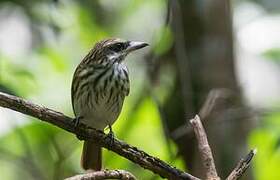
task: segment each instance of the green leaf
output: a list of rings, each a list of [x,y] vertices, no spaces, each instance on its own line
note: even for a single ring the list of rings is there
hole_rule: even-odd
[[[43,56],[47,57],[47,60],[51,60],[50,61],[55,69],[58,71],[62,72],[66,70],[67,61],[68,57],[67,56],[63,51],[62,49],[57,50],[57,49],[49,47],[46,46],[46,47],[40,49],[40,54],[41,52]]]
[[[154,48],[154,51],[156,55],[161,55],[168,51],[172,46],[173,44],[173,36],[169,26],[168,27],[164,27],[160,29],[158,33],[155,34],[157,34],[156,41],[157,43]]]
[[[271,60],[278,62],[280,62],[280,48],[275,48],[271,49],[263,53],[263,56]]]
[[[258,149],[258,153],[255,157],[253,161],[254,167],[254,173],[257,180],[269,179],[274,180],[280,179],[280,174],[276,173],[280,168],[280,152],[278,147],[279,143],[280,133],[280,113],[273,113],[263,119],[264,126],[253,131],[250,136],[249,139],[249,143],[250,147]]]

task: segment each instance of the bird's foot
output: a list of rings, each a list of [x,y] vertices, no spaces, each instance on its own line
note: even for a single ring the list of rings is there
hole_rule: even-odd
[[[83,141],[87,139],[86,137],[79,135],[76,134],[77,139],[80,139],[78,140]]]
[[[107,138],[109,142],[109,146],[112,147],[114,143],[114,139],[115,137],[114,133],[112,129],[112,126],[111,125],[107,126],[109,127],[109,132],[106,137],[106,140]]]
[[[73,123],[75,128],[77,128],[80,124],[80,120],[84,117],[80,116],[77,116],[79,117],[75,117],[72,121],[72,123]],[[76,135],[76,137],[80,140],[84,140],[85,138],[79,135]]]
[[[75,117],[72,121],[72,123],[73,123],[75,128],[79,126],[80,122],[80,120],[84,117],[80,116],[77,116],[79,117]]]

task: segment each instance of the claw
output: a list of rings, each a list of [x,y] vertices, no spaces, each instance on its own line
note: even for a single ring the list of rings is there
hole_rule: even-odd
[[[114,133],[112,129],[112,127],[113,126],[109,125],[109,132],[108,136],[112,136],[110,137],[114,138]]]
[[[109,133],[107,134],[106,139],[108,138],[109,142],[109,146],[112,147],[114,142],[114,138],[115,136],[113,132],[112,127],[111,125],[107,126],[109,127]]]
[[[72,124],[73,123],[75,128],[77,128],[79,126],[80,122],[80,120],[84,117],[80,116],[75,118],[72,120]],[[80,140],[84,140],[85,138],[81,136],[77,135],[75,136]]]
[[[80,116],[79,117],[75,117],[72,121],[74,124],[75,128],[78,127],[79,123],[80,125],[80,120],[84,117]]]

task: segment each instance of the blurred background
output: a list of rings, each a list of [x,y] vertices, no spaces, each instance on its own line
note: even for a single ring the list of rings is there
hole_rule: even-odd
[[[86,54],[96,41],[109,37],[119,37],[124,39],[146,41],[151,46],[128,57],[126,63],[130,71],[131,87],[130,95],[126,100],[120,117],[113,127],[116,137],[201,178],[202,170],[193,133],[185,122],[199,112],[202,117],[220,176],[224,179],[235,166],[239,159],[245,155],[251,148],[258,148],[258,153],[244,179],[271,180],[280,180],[280,0],[234,0],[230,1],[216,0],[116,0],[40,0],[34,1],[10,0],[0,0],[0,91],[20,96],[73,117],[70,91],[72,76],[76,66]],[[0,178],[11,180],[15,179],[58,180],[83,172],[79,164],[82,143],[73,135],[53,126],[7,109],[0,108]],[[140,179],[161,179],[160,177],[111,152],[104,150],[104,169],[126,169]]]

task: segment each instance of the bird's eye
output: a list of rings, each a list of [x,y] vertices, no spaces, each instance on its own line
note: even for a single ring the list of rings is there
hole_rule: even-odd
[[[109,47],[110,49],[111,50],[115,52],[119,52],[125,49],[125,48],[123,43],[117,43]]]

